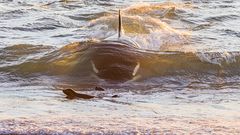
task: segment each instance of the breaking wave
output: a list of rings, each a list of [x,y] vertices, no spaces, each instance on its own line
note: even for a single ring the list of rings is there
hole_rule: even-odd
[[[145,79],[152,77],[161,76],[194,75],[234,76],[240,74],[240,52],[175,52],[167,51],[163,52],[159,51],[150,51],[122,44],[109,44],[93,41],[87,42],[77,42],[66,46],[60,49],[45,46],[17,45],[2,49],[0,56],[2,58],[0,70],[2,72],[9,72],[24,75],[33,75],[37,74],[52,75],[61,75],[72,76],[82,78],[95,74],[91,62],[97,63],[98,67],[105,68],[113,63],[119,68],[115,70],[123,69],[129,70],[129,72],[134,72],[130,63],[139,63],[140,67],[136,74]],[[113,74],[117,71],[112,70],[108,74]],[[129,64],[129,67],[125,66]],[[121,73],[116,75],[121,75]]]

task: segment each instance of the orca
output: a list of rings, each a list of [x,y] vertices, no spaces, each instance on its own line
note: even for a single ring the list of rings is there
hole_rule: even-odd
[[[124,81],[131,80],[136,76],[138,71],[140,67],[140,63],[136,54],[134,51],[135,50],[139,48],[139,45],[133,41],[129,38],[124,38],[122,34],[123,34],[122,29],[123,31],[122,22],[121,12],[119,9],[118,16],[118,37],[114,39],[106,39],[99,42],[93,43],[92,44],[93,48],[95,48],[91,60],[92,69],[96,75],[100,78],[107,80],[120,81]]]

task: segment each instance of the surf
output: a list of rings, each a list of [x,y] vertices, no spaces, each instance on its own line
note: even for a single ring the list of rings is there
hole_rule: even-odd
[[[30,76],[51,76],[73,77],[80,81],[85,80],[104,80],[110,82],[120,82],[148,80],[154,77],[186,75],[197,75],[232,76],[239,74],[239,52],[227,51],[217,51],[213,52],[199,51],[188,45],[189,32],[176,30],[166,23],[151,16],[161,11],[162,15],[168,17],[177,17],[176,11],[180,12],[182,8],[187,6],[168,4],[153,5],[149,4],[134,6],[123,9],[124,14],[107,15],[101,16],[96,19],[92,19],[88,24],[79,29],[88,32],[90,38],[84,41],[76,42],[71,43],[60,48],[44,45],[19,44],[3,48],[0,53],[1,61],[0,71],[25,77]],[[144,14],[151,12],[149,16]],[[147,10],[143,9],[147,6]]]

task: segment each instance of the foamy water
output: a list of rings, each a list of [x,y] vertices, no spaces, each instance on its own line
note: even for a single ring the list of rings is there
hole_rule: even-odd
[[[189,1],[173,0],[169,2],[148,0],[144,1],[133,1],[79,0],[66,2],[60,1],[12,1],[2,0],[0,4],[0,107],[0,134],[124,134],[240,134],[240,90],[240,24],[239,10],[240,3],[236,0]],[[95,74],[91,65],[92,58],[96,60],[94,64],[100,63],[97,68],[101,67],[105,61],[110,61],[119,55],[131,63],[137,61],[140,65],[135,77],[126,81],[111,81],[100,78]],[[113,39],[117,37],[118,15],[118,8],[122,11],[123,26],[124,32],[123,39],[130,39],[139,47],[135,48],[130,47],[92,46],[96,42],[106,39]],[[104,98],[96,98],[89,100],[68,100],[61,91],[70,87],[79,92]],[[96,86],[103,86],[106,91],[95,91]],[[114,95],[118,95],[118,98],[110,98]]]

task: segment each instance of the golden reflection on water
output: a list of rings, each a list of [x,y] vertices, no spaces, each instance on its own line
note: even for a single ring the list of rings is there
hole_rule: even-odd
[[[140,43],[149,45],[149,43],[157,44],[157,51],[180,51],[184,53],[175,52],[172,54],[166,54],[157,55],[148,60],[140,60],[141,66],[150,69],[149,72],[156,74],[160,77],[156,80],[139,81],[116,84],[111,84],[95,78],[97,81],[90,82],[91,77],[86,80],[81,80],[81,76],[70,76],[66,77],[69,72],[75,75],[80,72],[77,64],[81,63],[81,51],[77,51],[85,48],[85,45],[78,42],[72,43],[54,51],[47,57],[36,62],[31,59],[25,63],[14,66],[1,71],[1,72],[8,71],[9,76],[4,77],[1,73],[0,106],[0,134],[9,129],[17,133],[31,132],[58,133],[74,132],[79,133],[99,132],[108,133],[127,133],[140,134],[144,133],[155,134],[165,133],[194,134],[200,133],[205,134],[236,134],[240,133],[239,98],[238,72],[234,70],[235,76],[224,76],[226,73],[225,67],[230,67],[234,59],[235,55],[227,53],[217,53],[213,57],[208,53],[197,56],[193,53],[188,52],[197,52],[195,46],[187,47],[183,46],[193,35],[191,29],[180,30],[171,25],[171,18],[173,22],[184,18],[178,18],[177,11],[186,12],[197,7],[188,1],[187,4],[167,2],[162,4],[135,4],[127,8],[123,9],[123,27],[127,36],[131,36],[136,39],[140,39]],[[79,33],[83,34],[91,34],[103,30],[103,33],[94,35],[97,37],[101,35],[106,36],[110,30],[116,33],[117,23],[117,16],[112,13],[101,13],[87,19],[91,20],[85,24],[87,25],[74,27],[71,32],[79,28],[81,30],[72,34],[75,36]],[[47,48],[36,47],[21,44],[4,49],[2,53],[6,52],[9,56],[5,60],[11,63],[11,61],[20,62],[19,57],[26,61],[25,56],[47,50]],[[91,100],[67,100],[62,92],[62,90],[67,88],[71,88],[84,93],[100,96],[104,95],[104,98],[98,98]],[[186,69],[182,73],[189,72],[190,70],[197,71],[196,77],[190,75],[182,78],[176,75],[177,68],[181,70]],[[51,3],[42,5],[43,11],[54,11],[54,16],[63,14],[53,10],[56,5]],[[194,31],[209,28],[217,23],[204,23],[195,27]],[[74,18],[64,20],[64,17],[68,17],[70,13],[62,16],[64,26],[70,24],[72,27]],[[108,86],[105,92],[98,92],[93,89],[100,84]],[[59,73],[59,76],[48,76],[45,74],[41,74],[41,71],[55,71]],[[37,77],[33,78],[24,75],[25,72],[32,73],[39,73]],[[37,33],[37,37],[41,37],[41,31],[37,26],[33,31]],[[60,2],[65,6],[73,2],[65,0]],[[74,13],[77,17],[77,22],[81,21],[79,11]],[[54,37],[49,37],[55,41],[59,40],[58,36],[53,34]],[[11,40],[21,39],[25,41],[22,37],[10,37]],[[208,75],[209,71],[215,71],[210,73],[218,73],[213,77]],[[115,93],[119,95],[119,98],[109,98]],[[20,74],[24,78],[13,78]],[[22,31],[17,27],[10,30],[19,29],[13,32]],[[213,35],[202,32],[208,36],[206,38]],[[81,33],[89,30],[93,30],[88,33]],[[160,41],[166,40],[166,42],[162,42],[160,47]],[[13,71],[21,69],[18,73]],[[24,10],[32,9],[27,7]],[[197,25],[197,23],[187,25]],[[238,63],[234,66],[239,67]],[[196,18],[200,20],[204,18]],[[6,57],[1,55],[3,59]],[[76,65],[77,69],[73,69]],[[24,35],[25,33],[17,34]],[[158,19],[154,18],[156,15]]]

